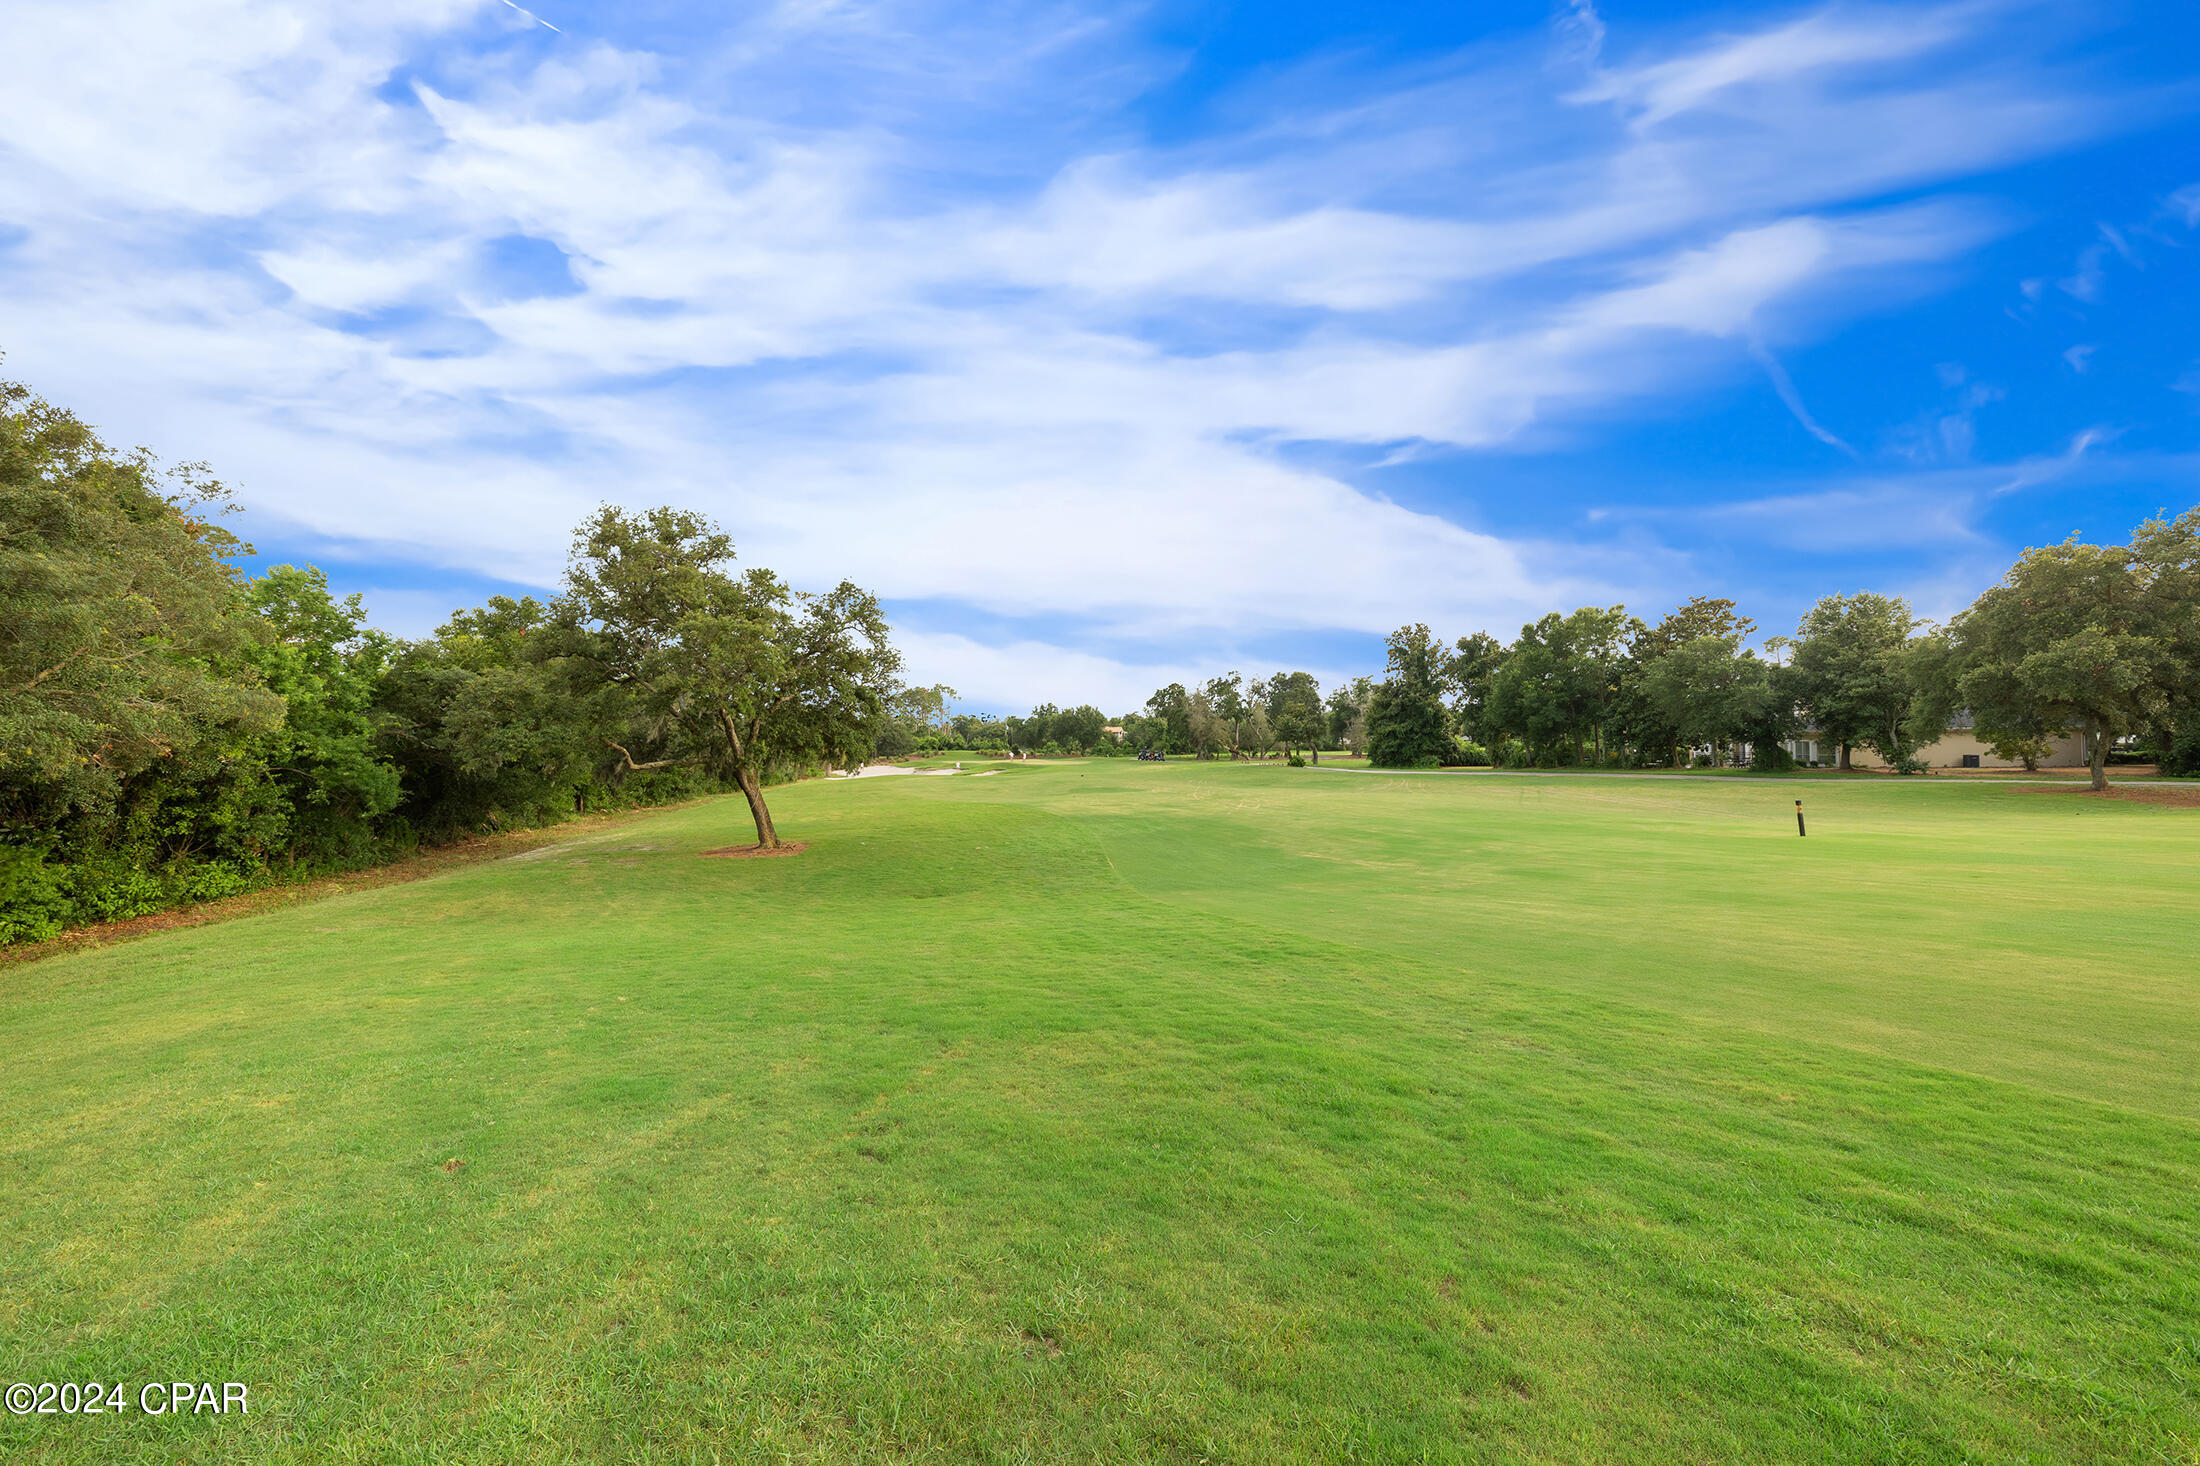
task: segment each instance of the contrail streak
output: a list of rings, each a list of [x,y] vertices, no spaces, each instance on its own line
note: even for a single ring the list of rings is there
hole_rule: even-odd
[[[1802,427],[1821,441],[1853,457],[1858,457],[1855,449],[1820,424],[1807,409],[1787,372],[1753,334],[1747,342],[1751,353],[1765,370],[1781,399]]]
[[[506,5],[528,19],[557,33],[563,34],[559,28],[510,0],[502,0]]]

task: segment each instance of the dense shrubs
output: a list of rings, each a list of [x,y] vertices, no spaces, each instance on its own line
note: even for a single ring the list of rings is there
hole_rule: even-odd
[[[2175,731],[2164,735],[2164,747],[2161,753],[2161,770],[2163,774],[2180,777],[2200,776],[2200,713],[2189,713],[2178,720]]]
[[[222,490],[193,470],[163,475],[145,455],[117,456],[78,420],[13,386],[0,386],[0,944],[40,940],[76,925],[134,917],[275,882],[379,862],[458,835],[555,821],[577,810],[653,803],[727,788],[707,767],[622,771],[608,741],[626,714],[620,693],[586,657],[588,632],[555,605],[498,598],[410,644],[368,630],[358,598],[334,598],[319,570],[282,565],[249,579],[234,564],[249,549],[221,528]]]

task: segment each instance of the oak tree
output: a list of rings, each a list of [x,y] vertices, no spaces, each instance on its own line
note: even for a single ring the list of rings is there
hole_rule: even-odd
[[[871,748],[900,664],[876,597],[847,582],[824,594],[797,593],[768,569],[732,573],[733,542],[705,516],[668,507],[634,513],[604,505],[576,533],[563,602],[567,616],[587,637],[601,676],[624,693],[628,738],[607,740],[625,770],[699,764],[735,781],[749,804],[761,849],[780,844],[762,791],[769,773],[812,761],[838,763],[860,757]]]
[[[2087,738],[2092,787],[2105,790],[2107,748],[2115,737],[2150,724],[2190,684],[2200,633],[2200,509],[2172,521],[2149,520],[2126,546],[2088,544],[2076,539],[2024,552],[2003,579],[1949,625],[1959,693],[1986,725],[2016,730],[2081,728]]]
[[[1849,769],[1854,745],[1873,748],[1890,764],[1900,764],[1914,752],[1918,739],[1912,708],[1917,685],[1911,669],[1911,640],[1920,624],[1904,599],[1869,593],[1822,597],[1803,618],[1798,630],[1792,662],[1801,700],[1816,731],[1839,746],[1838,766]]]

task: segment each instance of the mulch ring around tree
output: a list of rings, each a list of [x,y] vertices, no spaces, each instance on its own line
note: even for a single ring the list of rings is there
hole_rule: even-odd
[[[2095,792],[2088,787],[2035,789],[2031,792],[2055,795],[2074,794],[2134,801],[2167,806],[2200,809],[2200,785],[2120,785],[2112,783],[2107,790]]]
[[[732,859],[770,858],[796,855],[809,848],[807,842],[783,842],[773,848],[763,849],[754,844],[724,847],[701,852],[705,857]]]

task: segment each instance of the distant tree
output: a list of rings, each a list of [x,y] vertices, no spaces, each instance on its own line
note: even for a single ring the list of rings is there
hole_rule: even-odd
[[[1365,713],[1369,761],[1376,767],[1403,768],[1440,765],[1454,750],[1439,679],[1440,654],[1426,625],[1416,624],[1400,628],[1388,638],[1387,677],[1375,688]]]
[[[1736,635],[1706,635],[1670,648],[1650,663],[1643,676],[1649,702],[1688,746],[1709,745],[1715,762],[1723,761],[1724,750],[1757,734],[1760,739],[1772,716],[1776,697],[1772,668],[1740,648]]]
[[[1373,693],[1374,678],[1359,676],[1332,689],[1325,703],[1327,732],[1332,745],[1353,752],[1364,752],[1364,714]]]
[[[957,720],[947,711],[961,695],[944,683],[926,687],[905,687],[897,689],[888,700],[888,715],[906,724],[911,734],[953,735]]]
[[[1097,746],[1103,738],[1107,719],[1094,706],[1084,705],[1058,713],[1053,720],[1051,730],[1053,740],[1068,750],[1083,754]]]
[[[1920,744],[1928,743],[1948,729],[1967,723],[1972,733],[1996,756],[2034,771],[2063,729],[2051,726],[2039,706],[2004,677],[1977,679],[1969,690],[1977,705],[1968,702],[1962,681],[1965,670],[1956,639],[1945,628],[1920,635],[1909,644],[1908,669],[1912,689],[1911,720]]]
[[[700,764],[733,779],[747,799],[761,849],[780,844],[762,790],[767,771],[807,760],[838,762],[863,756],[873,745],[900,664],[875,597],[846,582],[820,596],[794,592],[767,569],[729,574],[733,543],[704,516],[666,508],[635,514],[607,504],[580,526],[568,567],[564,605],[605,681],[625,694],[626,739],[609,741],[628,770]],[[656,757],[635,759],[636,746]]]
[[[1989,589],[1948,627],[1958,693],[1985,725],[2022,733],[2034,728],[2079,726],[2086,736],[2093,788],[2106,789],[2106,757],[2110,741],[2157,718],[2189,682],[2200,617],[2200,509],[2172,521],[2156,519],[2143,523],[2130,546],[2096,546],[2076,540],[2024,552],[1999,584]]]
[[[1123,730],[1123,744],[1138,752],[1166,752],[1167,728],[1163,721],[1135,712],[1123,715],[1118,724]]]
[[[1683,762],[1684,739],[1679,729],[1660,711],[1660,702],[1649,695],[1649,676],[1658,661],[1676,649],[1707,636],[1731,639],[1737,646],[1756,631],[1756,622],[1739,615],[1731,599],[1696,596],[1648,627],[1637,623],[1619,679],[1616,721],[1621,725],[1638,761],[1655,764]]]
[[[1562,761],[1567,753],[1579,764],[1592,741],[1600,754],[1620,706],[1620,681],[1629,642],[1640,623],[1627,616],[1624,606],[1582,608],[1563,616],[1553,612],[1525,627],[1492,678],[1486,717],[1492,733],[1522,737],[1537,763]]]
[[[1188,716],[1188,692],[1181,683],[1173,683],[1158,690],[1148,699],[1145,710],[1147,717],[1160,726],[1161,732],[1151,745],[1158,751],[1165,753],[1186,753],[1194,751]]]
[[[1264,703],[1249,700],[1246,716],[1240,728],[1240,748],[1246,756],[1256,758],[1265,757],[1274,747],[1277,741]]]
[[[1705,637],[1727,638],[1738,646],[1756,632],[1757,622],[1738,614],[1735,600],[1698,595],[1669,613],[1653,626],[1644,628],[1633,641],[1637,654],[1647,661]]]
[[[1022,733],[1025,748],[1038,751],[1048,744],[1060,742],[1056,735],[1056,722],[1061,712],[1053,703],[1044,703],[1034,707],[1029,715],[1023,720]]]
[[[1793,663],[1799,695],[1810,723],[1821,735],[1837,744],[1839,767],[1849,769],[1853,746],[1871,747],[1889,763],[1899,765],[1911,756],[1920,741],[1912,704],[1919,687],[1912,666],[1911,638],[1920,624],[1903,599],[1871,593],[1825,596],[1804,616],[1795,640]]]
[[[1196,756],[1203,760],[1212,758],[1216,750],[1230,746],[1232,731],[1223,719],[1215,713],[1204,690],[1188,694],[1185,706],[1189,742]]]
[[[1463,735],[1478,743],[1487,743],[1491,736],[1486,717],[1491,684],[1504,659],[1504,645],[1485,631],[1459,637],[1442,665],[1441,679],[1449,698],[1454,724]]]
[[[2163,654],[2157,668],[2157,694],[2152,700],[2151,730],[2164,773],[2185,776],[2200,774],[2200,507],[2172,519],[2157,517],[2143,522],[2134,534],[2131,546],[2135,573],[2146,590],[2149,622]]]
[[[1234,672],[1208,680],[1202,689],[1210,712],[1218,721],[1223,731],[1221,745],[1228,749],[1233,759],[1242,754],[1246,719],[1253,705],[1246,695],[1241,674]]]
[[[1274,738],[1290,755],[1305,750],[1312,751],[1317,761],[1326,723],[1318,681],[1306,672],[1276,673],[1265,685],[1267,722]]]

